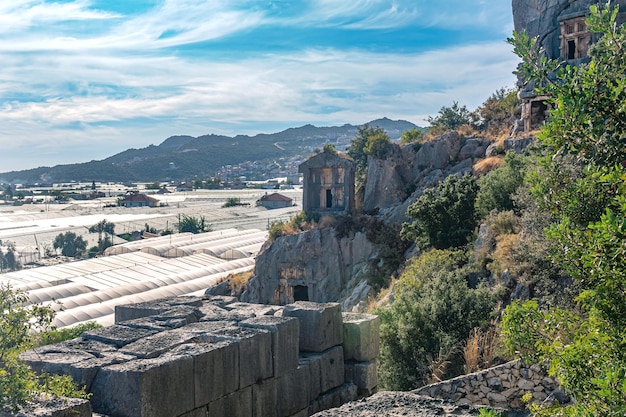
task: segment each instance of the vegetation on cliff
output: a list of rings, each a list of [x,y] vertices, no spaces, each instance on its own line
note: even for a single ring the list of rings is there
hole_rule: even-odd
[[[475,212],[481,230],[478,235],[470,233],[467,246],[462,241],[425,239],[428,222],[437,221],[447,226],[454,216],[441,220],[456,205],[453,196],[426,214],[413,206],[409,215],[421,225],[422,233],[411,234],[423,249],[432,245],[439,249],[423,252],[396,282],[393,303],[378,310],[382,320],[381,378],[386,388],[407,389],[441,376],[442,364],[448,364],[446,377],[461,372],[459,346],[471,346],[467,340],[473,327],[488,328],[490,313],[500,314],[505,305],[501,326],[508,355],[522,354],[526,358],[545,363],[575,402],[569,406],[531,405],[534,415],[585,416],[589,415],[622,416],[626,411],[626,269],[624,262],[626,254],[626,87],[626,30],[614,24],[617,11],[609,6],[593,6],[587,21],[588,29],[602,36],[590,50],[590,63],[575,68],[543,58],[535,40],[519,32],[510,41],[523,61],[518,73],[536,85],[538,94],[549,96],[551,111],[540,133],[541,145],[525,156],[508,154],[500,167],[478,180],[478,192],[467,197],[468,212]],[[438,233],[453,236],[464,228],[440,227]],[[445,194],[441,189],[432,191],[432,205]],[[450,314],[442,318],[441,307]],[[445,246],[458,247],[454,253]],[[498,304],[490,304],[496,296]]]

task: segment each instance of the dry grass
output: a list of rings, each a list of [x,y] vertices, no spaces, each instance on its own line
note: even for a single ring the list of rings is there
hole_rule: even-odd
[[[249,271],[236,274],[229,274],[226,280],[230,282],[231,293],[236,294],[241,294],[247,288],[248,282],[253,273],[253,269]]]
[[[499,325],[494,321],[487,330],[483,331],[479,328],[475,328],[470,335],[463,349],[463,356],[465,363],[465,373],[472,373],[490,367],[495,359],[499,344]]]
[[[503,234],[496,237],[496,250],[491,254],[492,262],[486,267],[496,276],[500,276],[505,270],[510,268],[514,264],[513,255],[514,250],[520,239],[519,234]]]
[[[429,358],[429,376],[427,381],[427,385],[440,382],[449,378],[449,374],[455,367],[455,357],[458,357],[460,348],[459,345],[455,345],[446,352],[440,349],[437,358]]]
[[[326,215],[328,216],[324,216],[319,220],[318,225],[321,228],[333,227],[337,224],[337,220],[335,217]]]
[[[489,157],[481,160],[476,163],[473,167],[473,171],[475,175],[483,175],[491,171],[496,169],[501,166],[504,162],[503,158],[499,156],[492,156],[494,157]]]

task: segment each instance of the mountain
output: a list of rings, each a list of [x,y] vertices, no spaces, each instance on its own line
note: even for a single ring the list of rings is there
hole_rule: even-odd
[[[24,183],[86,181],[112,182],[135,181],[147,182],[169,180],[187,180],[195,178],[205,179],[215,175],[216,171],[227,165],[235,166],[247,161],[265,163],[283,159],[303,159],[314,150],[322,147],[327,143],[332,143],[340,150],[345,149],[358,130],[358,126],[348,124],[334,127],[318,127],[309,124],[271,134],[258,134],[254,136],[240,135],[233,137],[210,134],[196,137],[182,135],[169,137],[157,146],[153,145],[139,149],[129,149],[102,160],[0,173],[0,181],[15,183]],[[407,121],[383,118],[368,122],[370,126],[383,128],[393,140],[399,138],[404,131],[418,127]]]

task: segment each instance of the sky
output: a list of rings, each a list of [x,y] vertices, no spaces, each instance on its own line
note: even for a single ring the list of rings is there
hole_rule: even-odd
[[[310,123],[319,126],[361,124],[382,117],[407,120],[425,127],[427,118],[455,101],[473,111],[499,88],[515,86],[513,71],[518,61],[505,41],[513,29],[511,3],[507,0],[53,0],[0,0],[0,172],[103,159],[127,149],[157,145],[171,135],[240,134],[272,133]]]

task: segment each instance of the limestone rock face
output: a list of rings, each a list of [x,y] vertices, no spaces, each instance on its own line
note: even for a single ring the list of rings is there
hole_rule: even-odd
[[[473,164],[476,160],[485,156],[485,152],[489,144],[488,139],[477,137],[464,138],[455,132],[449,132],[433,140],[421,145],[407,144],[391,157],[381,160],[372,159],[368,160],[368,172],[366,188],[364,199],[364,209],[375,210],[384,215],[386,222],[401,223],[407,220],[405,213],[409,205],[422,195],[424,190],[435,186],[449,175],[454,174],[460,175],[471,172]]]
[[[524,29],[528,32],[531,37],[538,36],[542,46],[545,48],[548,57],[557,59],[560,55],[560,36],[559,19],[575,14],[579,14],[588,11],[590,6],[598,2],[595,0],[512,0],[512,7],[515,31],[520,31]],[[619,4],[621,12],[626,12],[626,0],[615,0],[611,3],[615,5]],[[621,13],[619,20],[624,21],[624,13]]]
[[[338,300],[347,283],[355,277],[361,276],[368,270],[370,259],[376,257],[377,249],[366,237],[365,233],[357,233],[341,238],[336,237],[335,228],[316,228],[299,234],[279,237],[272,244],[265,247],[257,257],[254,276],[250,279],[247,290],[242,295],[242,301],[271,304],[290,304],[296,299],[304,301],[326,302]]]

